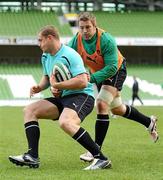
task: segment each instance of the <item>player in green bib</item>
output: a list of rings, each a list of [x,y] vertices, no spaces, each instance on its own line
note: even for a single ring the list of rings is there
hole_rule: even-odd
[[[113,112],[111,113],[137,122],[145,126],[148,130],[150,134],[153,141],[156,142],[159,138],[156,128],[156,122],[157,118],[153,116],[149,117],[145,115],[140,112],[135,108],[129,105],[123,103],[121,97],[121,92],[125,79],[127,75],[126,66],[126,60],[118,49],[114,38],[108,33],[98,27],[97,28],[96,19],[94,15],[88,12],[83,12],[79,14],[78,23],[79,27],[79,31],[72,39],[69,43],[69,46],[76,50],[82,57],[85,65],[90,71],[90,82],[96,84],[99,90],[99,93],[96,100],[97,113],[97,117],[95,127],[95,141],[99,146],[101,148],[106,135],[107,131],[109,127],[109,112]],[[87,153],[81,155],[79,159],[86,161],[91,161],[94,159],[90,152],[85,152]]]

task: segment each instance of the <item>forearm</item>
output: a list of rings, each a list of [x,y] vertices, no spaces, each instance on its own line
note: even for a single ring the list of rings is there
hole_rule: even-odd
[[[98,84],[111,77],[115,75],[117,71],[117,65],[108,66],[110,65],[106,66],[102,69],[101,70],[96,72],[92,74],[91,73],[91,77],[90,82],[92,83],[96,83]]]
[[[47,76],[43,76],[38,85],[39,86],[41,90],[43,90],[47,89],[50,85],[49,81],[49,77]]]
[[[79,77],[75,77],[69,80],[55,83],[55,88],[59,89],[60,90],[70,89],[73,90],[82,89],[86,87],[88,82],[86,74],[83,78]]]

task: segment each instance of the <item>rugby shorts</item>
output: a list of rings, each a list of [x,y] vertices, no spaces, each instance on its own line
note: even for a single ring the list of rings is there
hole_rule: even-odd
[[[117,91],[121,91],[122,90],[123,84],[127,76],[126,62],[125,58],[122,64],[122,67],[119,69],[115,75],[99,84],[97,86],[98,91],[100,91],[102,85],[107,85],[115,87],[119,90]]]
[[[94,101],[95,101],[93,97],[83,93],[79,93],[81,94],[66,95],[68,96],[60,97],[56,97],[58,98],[53,97],[45,98],[45,100],[46,100],[57,106],[59,111],[59,114],[61,114],[64,108],[69,108],[75,110],[78,115],[81,121],[83,121],[88,114],[90,114],[94,107]]]

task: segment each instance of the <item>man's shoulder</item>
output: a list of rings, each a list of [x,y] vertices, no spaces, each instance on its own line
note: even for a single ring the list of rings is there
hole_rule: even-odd
[[[66,45],[64,45],[64,49],[63,54],[67,57],[71,57],[72,59],[76,58],[74,59],[78,58],[82,58],[81,57],[77,51],[76,51],[72,48]]]
[[[100,42],[101,44],[101,48],[107,50],[105,49],[110,49],[110,48],[118,46],[117,45],[115,39],[112,35],[107,32],[104,32],[101,36]]]
[[[70,47],[74,48],[75,45],[76,47],[78,35],[77,34],[73,36],[70,40],[67,45]]]
[[[48,58],[48,53],[43,53],[41,59],[43,60],[41,61],[46,61]]]
[[[102,39],[108,41],[115,41],[115,37],[114,39],[113,35],[111,35],[111,34],[107,32],[103,32],[101,36]]]
[[[73,48],[67,45],[63,45],[65,53],[66,51],[68,55],[69,54],[71,53],[74,54],[78,54]]]

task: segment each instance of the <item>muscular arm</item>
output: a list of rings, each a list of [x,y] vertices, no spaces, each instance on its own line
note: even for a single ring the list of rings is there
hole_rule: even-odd
[[[31,97],[35,94],[40,92],[45,89],[49,87],[49,80],[48,76],[44,75],[40,81],[41,82],[37,85],[32,86],[30,89],[30,97]]]
[[[77,51],[77,36],[75,35],[70,41],[68,44],[68,46],[72,48]]]
[[[101,70],[96,72],[91,75],[90,83],[91,81],[91,83],[95,83],[99,84],[100,83],[108,78],[112,77],[117,71],[117,67],[113,65],[112,67],[108,66],[106,66],[102,69]]]
[[[61,82],[55,82],[55,80],[53,76],[53,74],[50,79],[51,85],[55,88],[59,89],[60,90],[69,89],[73,90],[82,89],[86,87],[88,82],[88,78],[86,74],[86,73],[78,75],[77,76],[69,80]]]
[[[43,90],[44,90],[48,88],[50,84],[49,82],[49,78],[48,75],[44,75],[41,79],[39,83],[40,84],[38,84],[42,91]]]

